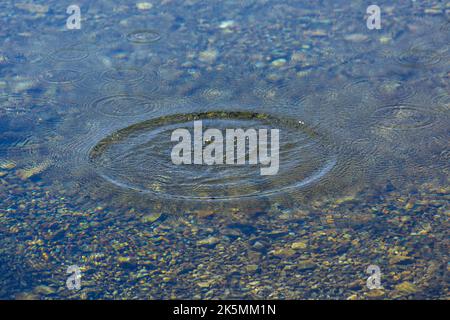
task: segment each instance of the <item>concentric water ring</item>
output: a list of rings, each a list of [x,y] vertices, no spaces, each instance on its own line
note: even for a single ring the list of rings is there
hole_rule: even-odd
[[[448,35],[450,31],[450,21],[447,21],[446,23],[441,26],[440,31],[445,35],[449,36]]]
[[[17,52],[5,51],[1,50],[0,53],[0,58],[1,56],[0,62],[0,66],[3,65],[23,64],[27,62],[27,58],[23,53]]]
[[[44,71],[40,76],[39,74],[39,79],[51,84],[69,84],[77,82],[81,80],[82,80],[82,75],[79,71],[75,70],[67,69],[52,69],[54,70],[50,70]]]
[[[403,130],[421,129],[432,125],[436,120],[437,115],[433,112],[429,110],[426,110],[416,106],[404,104],[396,105],[385,106],[376,110],[372,115],[372,119],[376,124],[378,126],[390,129]]]
[[[32,64],[42,62],[47,55],[42,52],[42,48],[44,47],[43,41],[38,37],[15,37],[4,41],[1,45],[0,56],[4,57],[0,64],[13,64],[17,65]]]
[[[121,117],[126,117],[139,115],[148,113],[152,111],[157,107],[150,97],[140,95],[120,94],[115,95],[103,97],[92,102],[90,106],[94,111],[108,116]]]
[[[159,40],[160,40],[161,36],[156,30],[150,29],[143,29],[139,30],[136,30],[132,32],[128,33],[126,37],[128,41],[138,44],[146,44],[153,43]]]
[[[138,123],[117,131],[98,142],[91,150],[89,156],[90,161],[100,176],[117,187],[167,198],[193,200],[227,200],[268,196],[291,190],[298,190],[316,183],[333,170],[337,162],[331,142],[313,129],[294,121],[260,113],[211,111],[203,113],[171,115]],[[171,131],[192,126],[194,120],[201,120],[205,129],[214,126],[224,129],[234,125],[245,130],[252,128],[280,128],[280,174],[272,176],[261,175],[259,166],[251,166],[221,165],[213,166],[191,165],[176,165],[172,163],[170,153],[174,144],[171,140]]]
[[[145,92],[146,95],[152,94],[160,88],[160,81],[158,72],[154,70],[146,71],[133,67],[128,67],[122,66],[107,70],[98,77],[98,84],[100,84],[100,91],[107,92],[111,92],[127,94],[138,91]]]
[[[375,98],[379,100],[388,101],[396,100],[397,101],[404,100],[413,96],[414,92],[413,88],[406,83],[399,80],[383,79],[377,83],[372,93]]]
[[[54,51],[49,55],[52,59],[63,62],[81,61],[89,57],[89,50],[81,43],[77,44],[73,44],[67,47],[61,48],[60,48]]]
[[[198,97],[199,99],[204,101],[207,103],[221,102],[228,101],[228,102],[233,99],[234,95],[234,94],[231,90],[227,90],[226,88],[213,87],[209,87],[204,89],[199,92]]]
[[[416,68],[423,68],[432,66],[437,64],[441,62],[441,54],[434,50],[421,47],[417,46],[413,46],[396,57],[396,62],[405,67]]]
[[[21,95],[15,94],[3,94],[1,95],[0,96],[0,113],[9,114],[17,114],[15,115],[25,114],[27,110],[26,111],[25,104],[25,97]]]
[[[450,95],[448,94],[441,94],[433,98],[433,102],[437,105],[437,107],[445,111],[446,110],[450,110]]]
[[[103,72],[102,76],[105,80],[110,81],[124,82],[128,83],[133,82],[137,82],[142,81],[145,77],[145,75],[143,71],[137,68],[119,67],[120,68],[116,68],[108,70],[104,72]]]
[[[100,49],[102,49],[104,45],[108,46],[118,42],[122,41],[124,37],[123,33],[110,26],[100,26],[100,27],[96,25],[93,31],[87,35],[88,40]]]
[[[349,95],[353,95],[365,93],[363,98],[372,97],[378,100],[386,102],[397,102],[405,100],[414,96],[416,91],[407,83],[401,80],[381,77],[376,77],[374,78],[363,78],[349,83],[344,86],[344,90],[350,91]]]
[[[306,85],[302,87],[301,86],[297,87],[295,85],[283,83],[284,84],[255,84],[252,94],[264,104],[279,104],[284,102],[288,102],[295,104],[300,104],[304,100],[307,95],[306,92],[308,92]]]
[[[345,50],[346,52],[350,51],[352,55],[357,55],[362,53],[366,53],[372,50],[376,46],[377,42],[369,36],[366,34],[361,34],[357,34],[362,38],[358,39],[351,40],[349,36],[344,37],[344,41],[349,46],[346,46],[346,49],[350,48],[350,50]]]

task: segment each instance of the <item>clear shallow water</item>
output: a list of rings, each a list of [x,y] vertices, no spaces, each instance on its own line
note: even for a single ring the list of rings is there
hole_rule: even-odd
[[[1,18],[7,27],[0,33],[0,152],[2,271],[1,298],[289,298],[448,298],[448,264],[449,85],[448,5],[437,1],[382,3],[382,30],[368,30],[364,18],[365,2],[302,4],[292,1],[226,1],[217,5],[193,1],[154,2],[150,10],[137,9],[135,2],[114,3],[106,1],[80,3],[83,18],[81,30],[65,31],[65,6],[51,1],[36,7],[3,2]],[[194,120],[202,120],[206,128],[276,128],[280,130],[280,170],[276,176],[260,176],[260,166],[176,166],[170,160],[172,130],[192,127]],[[383,292],[369,290],[365,285],[367,265],[378,264],[383,272]],[[67,265],[83,267],[82,290],[72,292],[65,287]]]

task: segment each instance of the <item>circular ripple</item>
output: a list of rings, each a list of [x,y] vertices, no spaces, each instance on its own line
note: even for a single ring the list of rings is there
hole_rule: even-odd
[[[415,95],[414,89],[408,84],[400,80],[394,79],[384,78],[380,78],[376,77],[374,78],[364,78],[353,81],[349,83],[344,86],[345,91],[348,91],[350,95],[364,95],[363,98],[370,96],[378,100],[384,101],[386,102],[391,101],[399,101],[404,100],[411,97]]]
[[[450,110],[450,95],[446,94],[442,94],[437,96],[433,99],[433,101],[438,107],[439,108],[443,110]]]
[[[446,23],[442,25],[440,29],[443,34],[444,32],[444,35],[447,35],[447,37],[450,31],[450,21],[447,21]]]
[[[428,67],[436,64],[441,61],[441,55],[437,52],[433,50],[420,47],[412,47],[401,54],[397,56],[396,61],[401,65],[406,67],[415,68],[419,68]]]
[[[50,55],[50,57],[55,60],[64,62],[79,61],[86,59],[89,55],[89,52],[87,48],[86,48],[81,44],[75,44],[68,47],[57,49],[59,50],[53,51]]]
[[[54,69],[56,70],[50,70],[46,71],[41,75],[38,77],[46,82],[54,84],[64,84],[73,83],[81,80],[83,78],[82,77],[81,73],[75,70],[65,69]]]
[[[364,34],[358,34],[357,37],[353,36],[353,38],[350,36],[344,37],[345,42],[344,44],[344,48],[349,52],[354,55],[355,54],[365,53],[370,51],[374,48],[377,43],[377,41],[373,39],[371,39],[368,35]]]
[[[374,91],[373,89],[372,95],[376,98],[380,100],[403,100],[410,97],[414,95],[414,90],[410,86],[403,82],[398,80],[384,79],[379,81],[376,85]]]
[[[107,81],[128,82],[135,82],[143,80],[145,76],[143,72],[141,70],[133,68],[118,68],[114,69],[108,70],[103,73],[103,78],[107,80]]]
[[[105,115],[118,117],[123,116],[134,116],[147,113],[152,111],[155,109],[155,105],[150,98],[145,96],[122,94],[117,95],[109,96],[98,99],[94,101],[91,105],[94,111],[101,113]]]
[[[253,91],[253,95],[257,98],[264,104],[279,104],[283,102],[288,102],[292,103],[299,104],[304,101],[305,97],[307,96],[307,92],[310,92],[310,88],[305,85],[285,84],[287,83],[279,84],[273,84],[271,85],[266,83],[258,84],[260,83],[254,85]]]
[[[201,97],[207,101],[211,102],[228,100],[232,99],[233,95],[232,91],[221,88],[206,88],[200,92],[200,97]]]
[[[152,43],[158,41],[161,37],[159,33],[155,30],[149,29],[146,29],[142,30],[137,30],[127,34],[127,37],[126,35],[127,40],[133,43],[144,44]]]
[[[1,50],[0,53],[0,66],[3,65],[23,64],[28,62],[28,58],[27,57],[24,53],[20,52],[14,52]]]
[[[330,173],[335,167],[337,160],[334,149],[328,139],[311,128],[302,123],[265,114],[248,112],[231,112],[214,111],[202,113],[172,115],[138,123],[117,131],[98,142],[90,151],[89,158],[97,173],[107,181],[121,188],[171,198],[195,200],[227,200],[254,197],[262,197],[290,190],[296,190],[315,184]],[[223,132],[225,141],[225,128],[256,129],[280,129],[279,172],[275,175],[261,175],[261,168],[266,165],[232,165],[228,164],[206,165],[176,165],[171,162],[171,150],[178,142],[171,142],[171,134],[175,129],[184,128],[192,132],[194,120],[202,120],[203,129],[216,128]]]
[[[386,106],[376,110],[372,116],[377,125],[386,128],[401,130],[419,129],[427,127],[433,124],[436,119],[434,113],[411,105],[393,105],[391,106]]]
[[[0,96],[0,112],[3,114],[14,114],[18,115],[26,113],[25,102],[25,97],[20,95],[12,94],[3,94],[1,95]]]
[[[3,65],[13,64],[20,65],[24,64],[25,65],[37,63],[42,61],[46,55],[43,53],[43,49],[44,45],[40,38],[36,37],[29,38],[25,37],[15,37],[1,43],[0,55],[2,58],[0,61],[0,65],[5,64]]]

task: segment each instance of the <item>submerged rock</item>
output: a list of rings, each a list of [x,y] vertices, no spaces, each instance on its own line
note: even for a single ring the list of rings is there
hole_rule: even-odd
[[[292,243],[291,248],[295,250],[299,250],[306,249],[307,247],[307,246],[306,242],[300,241],[298,242],[296,242]]]
[[[407,256],[401,255],[393,255],[395,256],[391,256],[389,262],[391,264],[396,264],[403,265],[412,263],[414,261],[413,258]]]
[[[287,61],[285,60],[287,59],[281,58],[279,59],[275,59],[277,60],[272,61],[271,65],[275,67],[281,67],[285,65]]]
[[[202,246],[213,246],[220,242],[220,240],[218,238],[214,237],[211,237],[197,241],[197,245]]]
[[[230,28],[234,26],[235,26],[235,21],[231,20],[228,20],[221,22],[219,26],[220,29],[225,29]]]
[[[153,213],[146,215],[143,216],[140,221],[143,223],[147,223],[149,224],[153,223],[159,219],[162,215],[162,213],[158,212],[154,212],[156,213]]]
[[[314,269],[318,267],[316,263],[315,263],[311,260],[302,260],[304,261],[300,261],[297,265],[297,269],[301,271],[313,270]]]
[[[40,300],[40,298],[37,294],[30,292],[24,292],[16,294],[15,299],[16,300]]]
[[[295,255],[296,252],[293,250],[289,248],[279,248],[281,249],[276,249],[270,252],[274,255],[274,256],[282,258],[285,257],[290,257],[294,255]]]
[[[142,10],[150,10],[153,6],[154,5],[148,2],[141,2],[136,4],[137,9]]]
[[[199,56],[199,60],[203,62],[210,63],[214,62],[216,59],[218,55],[218,51],[214,49],[210,49],[200,52]]]
[[[15,4],[16,8],[27,11],[31,13],[44,14],[48,12],[49,8],[47,5],[43,5],[28,3],[17,3]]]
[[[50,162],[46,161],[41,163],[34,166],[23,169],[17,171],[17,175],[20,179],[25,180],[26,180],[45,171],[50,165]]]
[[[11,170],[15,168],[16,166],[16,164],[14,162],[10,161],[4,161],[6,162],[1,162],[0,164],[0,168],[6,170]]]
[[[352,42],[359,42],[366,41],[368,38],[368,36],[364,34],[351,34],[349,35],[344,37],[345,40]]]
[[[380,299],[385,297],[385,291],[384,291],[381,289],[375,289],[370,291],[366,293],[365,294],[367,298],[376,299]]]
[[[34,288],[33,291],[35,294],[44,295],[50,295],[55,293],[57,291],[53,288],[45,285],[41,285]]]
[[[395,286],[395,290],[399,292],[400,293],[408,295],[418,292],[418,289],[416,285],[410,282],[406,281],[402,283]]]

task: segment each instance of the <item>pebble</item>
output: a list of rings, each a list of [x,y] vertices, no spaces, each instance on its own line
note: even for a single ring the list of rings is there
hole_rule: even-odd
[[[347,196],[340,198],[335,201],[335,204],[338,205],[348,202],[350,202],[354,200],[355,198],[355,196]]]
[[[206,288],[210,287],[213,281],[211,280],[207,281],[198,282],[197,285],[198,286],[201,288]]]
[[[47,5],[43,5],[28,3],[17,3],[15,4],[16,8],[21,9],[27,11],[31,13],[44,14],[48,12],[49,8]]]
[[[433,15],[439,15],[443,13],[443,11],[441,9],[437,8],[428,8],[424,10],[425,15],[426,14]]]
[[[250,264],[252,265],[247,265],[246,268],[247,272],[256,272],[259,268],[259,266],[255,264]]]
[[[252,248],[253,246],[253,249],[260,251],[265,249],[266,247],[267,246],[263,243],[259,241],[257,241],[253,244]]]
[[[287,61],[285,60],[287,59],[281,58],[279,59],[275,59],[277,60],[272,61],[271,65],[275,67],[281,67],[285,65]]]
[[[119,264],[127,263],[131,261],[131,258],[129,257],[124,257],[120,256],[116,258],[118,259],[117,260]]]
[[[235,26],[235,21],[231,20],[228,20],[221,22],[219,26],[220,29],[225,29],[230,28],[234,26]]]
[[[17,171],[17,175],[20,179],[25,180],[26,180],[36,175],[41,173],[47,169],[50,165],[50,163],[46,161],[41,163],[34,166]]]
[[[392,40],[392,38],[387,36],[382,36],[379,38],[379,42],[382,44],[387,44],[391,42]]]
[[[344,39],[351,42],[359,42],[366,41],[368,38],[368,36],[363,34],[350,34],[352,35],[345,36]]]
[[[385,292],[383,290],[379,289],[373,289],[366,293],[365,292],[366,297],[376,299],[383,298],[385,296]]]
[[[319,30],[305,31],[304,34],[305,36],[318,37],[327,37],[328,35],[326,31],[325,30],[317,29]]]
[[[389,262],[391,264],[396,264],[403,265],[412,263],[414,260],[410,257],[402,255],[393,255],[395,256],[391,256]]]
[[[214,62],[216,59],[218,55],[218,51],[214,49],[210,49],[200,52],[199,56],[199,60],[203,62],[210,63]]]
[[[15,296],[15,300],[40,300],[39,296],[37,294],[29,292],[24,292],[20,293]]]
[[[197,241],[197,245],[202,246],[211,246],[215,245],[221,241],[218,238],[214,237],[208,237],[208,238]]]
[[[313,269],[317,268],[317,264],[316,264],[311,260],[302,260],[304,261],[300,261],[297,265],[297,269],[301,271],[313,270]]]
[[[305,249],[307,248],[307,244],[305,242],[299,241],[300,242],[296,242],[292,243],[291,248],[295,250],[300,250]]]
[[[38,294],[45,295],[50,295],[55,293],[57,291],[53,288],[45,285],[42,285],[35,287],[33,290],[34,293],[40,295]]]
[[[162,213],[158,212],[154,212],[156,213],[150,213],[152,214],[145,215],[141,218],[141,222],[144,223],[153,223],[159,219],[162,215]]]
[[[395,286],[395,290],[399,292],[407,295],[416,293],[418,290],[417,286],[410,282],[406,281],[402,283]]]
[[[150,10],[153,6],[154,5],[148,2],[141,2],[136,4],[137,9],[142,10]]]
[[[26,91],[34,87],[35,83],[36,82],[25,80],[24,81],[20,81],[14,84],[14,91],[17,92],[21,92]]]
[[[290,257],[294,255],[295,255],[296,252],[293,250],[289,248],[282,248],[278,249],[271,251],[271,255],[272,254],[277,257]]]
[[[9,59],[8,60],[7,56],[3,55],[0,55],[0,64],[3,64],[8,63]],[[5,86],[3,80],[2,83],[1,87],[5,87],[6,85]]]
[[[196,212],[195,211],[196,216],[198,216],[200,218],[204,218],[214,215],[215,212],[211,210],[200,210]]]

